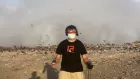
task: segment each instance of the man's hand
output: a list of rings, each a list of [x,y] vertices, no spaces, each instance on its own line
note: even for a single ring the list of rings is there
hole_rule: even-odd
[[[56,68],[56,64],[52,64],[51,68],[52,66],[52,68]]]
[[[61,56],[62,55],[57,54],[55,58],[52,62],[51,64],[52,68],[56,68],[56,67],[60,60]]]
[[[51,64],[52,69],[53,68],[56,68],[56,60],[53,60]]]
[[[93,65],[91,61],[88,61],[86,64],[88,69],[92,69],[94,65]]]

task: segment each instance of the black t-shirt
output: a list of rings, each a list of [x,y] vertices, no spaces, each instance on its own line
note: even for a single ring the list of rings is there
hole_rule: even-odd
[[[87,52],[84,46],[84,44],[79,40],[77,38],[75,42],[70,42],[66,39],[67,40],[63,40],[62,43],[61,41],[56,50],[57,55],[58,54],[61,54],[62,56],[61,69],[59,70],[62,70],[70,72],[76,72],[83,71],[83,67],[81,61],[80,55],[86,54]]]

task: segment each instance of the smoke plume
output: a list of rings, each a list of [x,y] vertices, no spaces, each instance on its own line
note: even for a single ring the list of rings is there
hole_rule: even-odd
[[[34,46],[41,45],[45,46],[51,44],[57,44],[61,41],[66,38],[65,34],[65,30],[66,26],[73,24],[73,25],[77,26],[80,36],[79,34],[79,39],[83,41],[84,43],[95,44],[104,43],[105,41],[111,43],[121,43],[130,42],[138,40],[140,40],[140,5],[139,0],[11,0],[0,0],[0,46],[14,46],[12,45]]]

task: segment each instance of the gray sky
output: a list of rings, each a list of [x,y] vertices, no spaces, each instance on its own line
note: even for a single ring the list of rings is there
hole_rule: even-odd
[[[52,44],[57,44],[61,41],[66,38],[64,31],[66,27],[67,26],[71,24],[76,25],[80,34],[79,38],[81,40],[85,43],[95,44],[99,43],[103,43],[103,40],[106,40],[107,42],[114,43],[119,43],[130,42],[138,40],[140,40],[140,0],[0,0],[0,45],[3,46],[22,45],[29,46],[33,46],[41,44],[45,45]]]

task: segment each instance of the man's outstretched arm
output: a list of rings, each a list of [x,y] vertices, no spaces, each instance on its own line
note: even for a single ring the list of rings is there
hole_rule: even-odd
[[[55,61],[56,59],[56,64],[58,64],[61,58],[61,55],[60,54],[56,54]]]
[[[86,64],[88,69],[92,69],[93,67],[93,65],[91,61],[89,61],[87,54],[83,54],[82,57],[83,60],[85,64]]]
[[[84,63],[86,64],[88,62],[88,58],[87,54],[83,54],[82,57]]]

